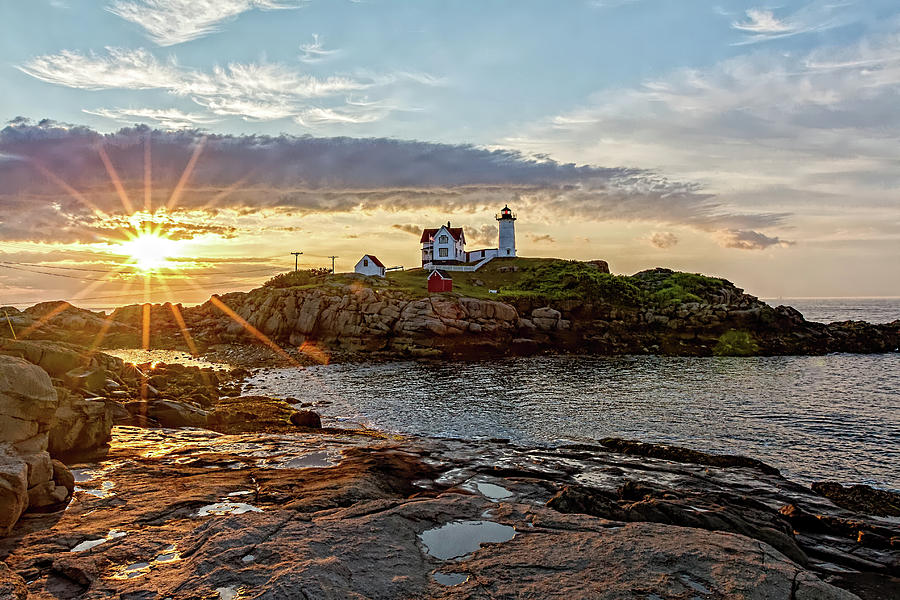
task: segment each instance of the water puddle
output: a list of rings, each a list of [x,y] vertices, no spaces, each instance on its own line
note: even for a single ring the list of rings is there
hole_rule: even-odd
[[[74,492],[80,492],[102,499],[110,497],[115,495],[115,492],[111,491],[115,486],[115,482],[111,481],[102,481],[100,488],[87,488],[75,485]]]
[[[325,468],[334,466],[337,464],[333,459],[333,455],[325,451],[319,452],[312,452],[308,454],[290,459],[282,466],[285,468],[299,469],[300,468]]]
[[[139,562],[122,566],[114,571],[111,575],[108,576],[109,579],[115,579],[119,580],[130,579],[150,573],[150,563],[146,562]]]
[[[108,532],[105,538],[101,538],[92,540],[87,540],[80,543],[71,549],[70,552],[76,553],[91,549],[113,539],[117,539],[125,536],[127,533],[113,529]]]
[[[115,569],[106,577],[110,579],[123,580],[131,579],[142,576],[150,573],[151,569],[180,560],[180,554],[177,550],[175,545],[171,545],[149,562],[137,562],[123,565]]]
[[[227,515],[238,515],[250,512],[262,512],[262,510],[249,504],[236,502],[225,501],[208,505],[201,508],[195,516],[199,517]]]
[[[510,540],[517,534],[513,527],[490,521],[455,521],[423,532],[419,537],[428,554],[441,560],[445,560],[465,556],[479,549],[482,544],[505,542]]]
[[[236,586],[231,586],[227,587],[222,587],[215,589],[219,597],[219,600],[238,600],[241,596],[243,589],[239,588]]]
[[[487,498],[493,501],[497,501],[513,496],[512,492],[501,486],[489,483],[479,483],[476,483],[477,491]]]
[[[469,580],[469,575],[462,573],[450,573],[434,572],[432,575],[432,579],[439,584],[445,586],[454,586],[464,583]]]

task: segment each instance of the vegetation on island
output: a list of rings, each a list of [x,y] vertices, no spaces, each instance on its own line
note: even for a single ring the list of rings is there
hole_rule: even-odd
[[[324,268],[315,268],[281,273],[271,278],[263,284],[263,287],[270,288],[285,288],[298,287],[321,284],[326,282],[331,273],[330,269]]]
[[[475,272],[450,272],[453,279],[453,294],[478,298],[510,301],[531,298],[553,301],[568,300],[597,301],[623,306],[639,306],[650,305],[664,307],[690,302],[714,303],[721,290],[731,284],[722,279],[689,273],[676,272],[666,269],[655,269],[628,276],[607,273],[595,263],[571,260],[538,258],[496,259]],[[377,288],[395,290],[416,298],[427,296],[426,282],[427,272],[421,268],[389,272],[386,278],[369,277],[350,273],[331,274],[329,269],[320,268],[284,273],[273,277],[264,284],[265,288],[301,288],[358,283]]]

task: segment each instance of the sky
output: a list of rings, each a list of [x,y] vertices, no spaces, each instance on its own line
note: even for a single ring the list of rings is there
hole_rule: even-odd
[[[247,289],[292,266],[298,250],[302,267],[331,266],[347,272],[365,252],[390,265],[418,266],[420,229],[451,221],[465,228],[470,248],[496,246],[495,212],[507,204],[516,211],[519,255],[608,260],[613,272],[627,274],[658,266],[722,276],[760,297],[900,296],[900,7],[895,0],[761,1],[605,0],[460,2],[363,0],[0,0],[0,176],[0,306],[66,298],[81,306],[110,306],[144,299],[200,302],[214,292]],[[152,270],[129,240],[153,230],[170,258]]]

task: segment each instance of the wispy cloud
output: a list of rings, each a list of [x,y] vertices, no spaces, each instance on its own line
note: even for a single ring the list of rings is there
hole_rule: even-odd
[[[103,117],[126,123],[140,122],[145,123],[154,123],[166,129],[180,129],[215,123],[219,120],[203,114],[193,113],[188,113],[175,109],[133,108],[99,108],[94,110],[82,109],[85,113]]]
[[[554,243],[557,241],[551,235],[547,234],[538,235],[536,234],[530,234],[528,237],[529,240],[534,243]]]
[[[396,229],[409,234],[417,236],[421,235],[423,228],[420,226],[412,224],[393,224],[392,228]]]
[[[777,237],[771,237],[756,231],[734,230],[727,230],[719,234],[722,246],[728,248],[732,248],[744,250],[762,250],[772,246],[790,246],[795,244],[795,242],[783,240]]]
[[[760,34],[782,33],[792,31],[793,27],[776,18],[771,10],[755,9],[748,9],[746,12],[747,20],[733,23],[732,27],[739,30]]]
[[[732,22],[732,28],[748,35],[734,45],[752,44],[809,33],[824,31],[847,25],[860,16],[855,9],[855,0],[836,2],[832,0],[817,0],[782,18],[777,17],[772,9],[754,8],[745,10],[745,19]]]
[[[298,8],[303,3],[271,0],[115,0],[108,5],[107,10],[116,15],[142,27],[153,41],[162,46],[169,46],[186,42],[218,31],[223,23],[236,17],[245,12],[256,9],[269,10]]]
[[[397,108],[381,104],[344,99],[345,94],[387,85],[397,80],[397,76],[369,77],[336,75],[319,78],[280,63],[229,63],[206,72],[181,66],[173,57],[163,62],[145,49],[108,48],[104,54],[69,51],[35,57],[17,68],[29,75],[47,82],[72,88],[92,90],[120,89],[137,90],[159,89],[176,96],[189,98],[215,115],[263,121],[294,117],[298,123],[367,123],[381,118]],[[329,99],[330,105],[311,104],[312,100]]]
[[[312,63],[319,62],[340,52],[336,49],[325,49],[323,46],[323,41],[318,34],[312,34],[313,42],[302,44],[299,46],[303,53],[299,60],[308,63]]]
[[[900,135],[900,112],[896,110],[900,78],[900,53],[897,32],[868,37],[853,45],[819,48],[805,55],[759,51],[722,62],[707,69],[684,69],[629,89],[614,89],[597,93],[582,108],[548,118],[543,123],[505,140],[508,146],[582,163],[632,165],[658,170],[687,181],[701,182],[702,186],[689,190],[694,198],[705,191],[716,194],[716,203],[759,216],[767,210],[810,213],[810,207],[826,198],[832,202],[874,207],[896,205],[890,188],[898,182],[895,141]],[[657,221],[685,224],[713,233],[717,241],[728,248],[749,249],[782,246],[789,240],[814,236],[823,228],[843,227],[835,212],[814,219],[816,230],[785,230],[776,235],[766,229],[789,225],[788,219],[752,225],[747,217],[738,222],[691,210],[691,218],[677,212],[677,195],[669,191],[670,204]],[[864,211],[857,226],[860,236],[881,239],[883,229],[874,216],[867,222]],[[639,186],[649,185],[647,178],[639,178]],[[632,215],[641,213],[632,205]]]

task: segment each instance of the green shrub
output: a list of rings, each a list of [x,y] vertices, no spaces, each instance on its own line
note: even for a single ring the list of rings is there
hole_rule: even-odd
[[[730,283],[725,280],[692,273],[674,272],[667,269],[655,269],[635,274],[632,278],[635,284],[647,292],[651,301],[662,306],[679,304],[688,302],[711,303],[723,288],[731,287]]]
[[[514,289],[553,299],[565,299],[600,300],[614,304],[638,305],[643,297],[642,291],[632,283],[628,277],[608,274],[588,264],[577,261],[560,261],[531,269],[515,284]]]
[[[749,332],[745,331],[729,330],[720,336],[713,350],[714,355],[719,356],[753,356],[759,353],[759,347]]]
[[[284,273],[274,276],[263,284],[264,287],[275,288],[286,288],[320,283],[324,281],[327,276],[331,274],[330,269],[324,268],[316,268],[312,269],[296,271]]]

